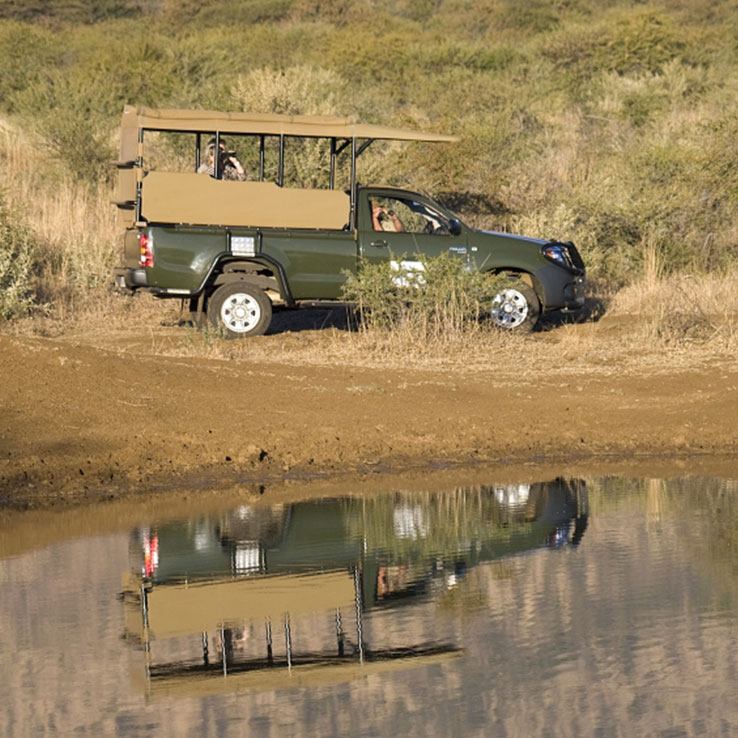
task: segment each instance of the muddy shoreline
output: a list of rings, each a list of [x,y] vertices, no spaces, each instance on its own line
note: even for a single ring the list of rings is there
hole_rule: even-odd
[[[731,366],[668,367],[642,375],[578,371],[574,365],[565,373],[518,376],[514,371],[458,374],[428,369],[377,369],[346,366],[300,366],[254,361],[227,362],[207,358],[175,357],[116,350],[76,341],[0,335],[0,408],[0,506],[6,509],[49,508],[171,490],[237,487],[254,494],[279,487],[349,486],[363,479],[451,470],[462,477],[474,473],[518,476],[528,470],[537,478],[583,467],[590,470],[613,468],[628,476],[636,468],[682,469],[685,474],[696,468],[733,469],[738,444],[738,376]]]

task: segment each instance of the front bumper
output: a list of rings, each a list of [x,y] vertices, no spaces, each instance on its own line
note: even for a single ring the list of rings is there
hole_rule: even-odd
[[[565,308],[568,310],[576,310],[582,308],[585,302],[585,291],[584,276],[575,278],[575,280],[564,286],[564,296]]]
[[[581,308],[585,301],[585,275],[581,273],[574,273],[570,270],[554,264],[549,264],[533,274],[536,281],[536,285],[545,312],[556,310],[575,310]]]

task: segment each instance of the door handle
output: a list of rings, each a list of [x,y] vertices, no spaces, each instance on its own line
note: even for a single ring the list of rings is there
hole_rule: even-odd
[[[379,240],[375,241],[371,241],[370,246],[375,247],[387,247],[388,245],[387,241],[385,240]]]

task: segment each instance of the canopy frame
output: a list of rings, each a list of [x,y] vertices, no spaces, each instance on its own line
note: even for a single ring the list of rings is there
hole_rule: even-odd
[[[227,134],[257,136],[259,140],[259,181],[265,180],[266,137],[278,138],[278,156],[277,185],[283,187],[284,182],[286,138],[324,138],[330,141],[329,189],[335,189],[338,156],[350,146],[350,228],[356,229],[357,172],[356,159],[378,140],[429,142],[451,142],[459,140],[455,136],[374,125],[353,123],[350,119],[333,116],[281,115],[275,114],[233,113],[203,110],[159,109],[127,105],[124,109],[122,123],[120,168],[137,167],[141,173],[137,178],[135,209],[136,220],[141,221],[141,181],[142,177],[144,133],[150,131],[195,134],[195,171],[200,167],[202,159],[202,133],[214,134],[217,151],[222,137]],[[220,158],[215,156],[214,167],[216,179],[222,175]],[[118,206],[127,209],[129,201],[123,196]]]

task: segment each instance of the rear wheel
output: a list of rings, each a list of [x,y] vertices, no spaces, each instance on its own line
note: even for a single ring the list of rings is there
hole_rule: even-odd
[[[272,311],[271,302],[262,289],[247,282],[237,282],[223,285],[214,291],[208,302],[207,312],[208,318],[214,326],[221,329],[228,338],[240,338],[264,334],[271,323]]]
[[[490,306],[490,318],[495,326],[521,333],[530,332],[537,322],[540,315],[540,304],[536,294],[532,287],[519,279],[513,279],[502,284],[492,298]]]

